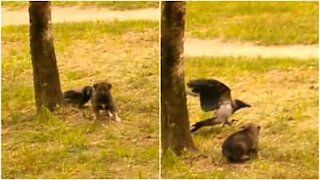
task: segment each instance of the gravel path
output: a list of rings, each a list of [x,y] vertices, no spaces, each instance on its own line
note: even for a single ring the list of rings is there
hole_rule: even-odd
[[[117,20],[121,21],[128,20],[148,20],[159,21],[159,12],[157,8],[152,8],[132,10],[120,11],[114,11],[106,9],[88,9],[70,8],[52,7],[52,22],[54,23],[73,22],[88,21],[103,20],[108,21]],[[27,9],[16,11],[10,11],[2,8],[2,26],[13,25],[20,25],[29,23],[29,17]]]
[[[217,40],[209,40],[189,39],[187,38],[185,42],[185,56],[212,56],[216,57],[229,56],[239,57],[237,56],[250,57],[277,58],[294,58],[301,59],[318,58],[318,45],[296,45],[274,46],[258,46],[251,43],[228,42],[224,42]]]
[[[301,59],[318,58],[318,45],[297,45],[275,46],[258,46],[251,43],[229,42],[224,42],[217,40],[207,40],[193,39],[187,37],[185,41],[185,56],[212,56],[216,57],[227,56],[261,57],[266,58],[287,58],[285,57]],[[69,8],[53,7],[52,12],[52,22],[55,23],[89,21],[102,20],[108,21],[117,20],[121,21],[126,20],[148,20],[159,21],[159,10],[156,8],[141,9],[135,10],[117,11],[113,11],[105,9],[89,9]],[[29,22],[27,9],[16,11],[10,11],[2,8],[2,26],[28,24]]]

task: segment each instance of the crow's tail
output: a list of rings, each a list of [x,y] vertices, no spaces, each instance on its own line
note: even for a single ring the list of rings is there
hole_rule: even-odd
[[[199,129],[205,126],[210,126],[218,124],[219,124],[221,123],[214,121],[216,120],[215,116],[214,118],[211,118],[203,120],[192,125],[194,127],[191,129],[191,133],[193,133],[197,131]]]

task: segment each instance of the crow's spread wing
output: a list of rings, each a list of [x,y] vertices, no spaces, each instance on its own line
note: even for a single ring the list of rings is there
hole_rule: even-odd
[[[186,85],[191,89],[193,93],[196,93],[200,95],[200,101],[202,110],[207,111],[211,111],[217,109],[219,106],[220,101],[225,100],[230,100],[231,102],[231,95],[230,88],[221,82],[218,81],[213,79],[195,79],[197,80],[192,80]]]

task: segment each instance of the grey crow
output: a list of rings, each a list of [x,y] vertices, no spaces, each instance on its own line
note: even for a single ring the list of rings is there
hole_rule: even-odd
[[[194,132],[204,126],[209,126],[219,124],[223,124],[223,126],[226,124],[231,125],[235,120],[230,120],[231,115],[241,108],[250,107],[250,105],[240,100],[232,100],[231,95],[231,91],[229,87],[222,83],[216,80],[212,79],[195,79],[197,80],[192,80],[186,85],[191,89],[193,93],[200,95],[200,101],[202,110],[206,112],[216,110],[214,117],[195,123],[192,128],[191,132]]]

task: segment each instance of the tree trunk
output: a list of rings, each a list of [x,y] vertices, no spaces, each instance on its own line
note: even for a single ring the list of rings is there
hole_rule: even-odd
[[[35,98],[37,110],[39,112],[43,106],[47,108],[52,112],[56,107],[62,103],[62,95],[60,85],[59,75],[56,60],[53,43],[51,21],[51,2],[29,2],[29,8],[30,30],[30,44],[31,54],[33,69],[34,82],[35,94]]]
[[[193,150],[195,149],[190,132],[189,127],[188,110],[187,110],[184,78],[183,59],[184,28],[185,24],[185,2],[163,2],[162,10],[161,37],[161,86],[162,98],[161,105],[162,109],[161,118],[161,130],[162,152],[163,154],[169,147],[179,156],[183,150]]]

